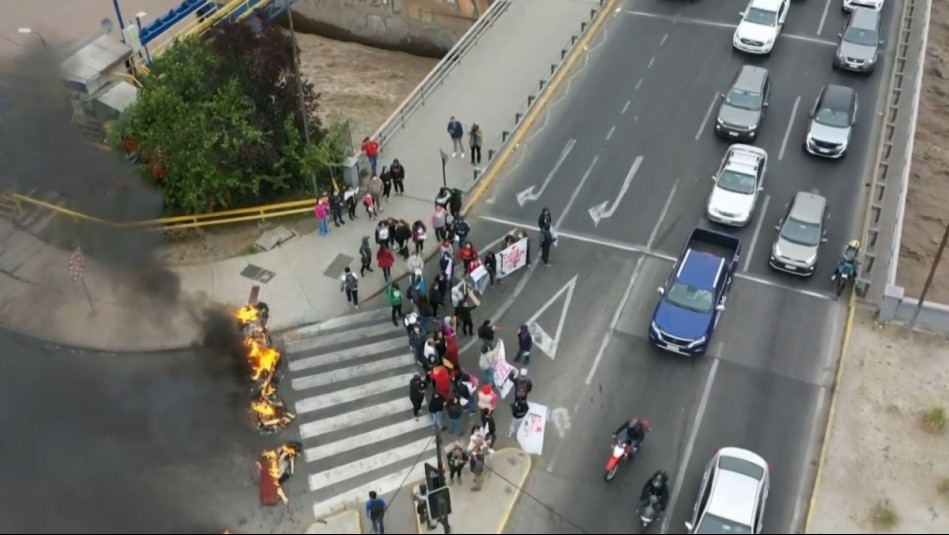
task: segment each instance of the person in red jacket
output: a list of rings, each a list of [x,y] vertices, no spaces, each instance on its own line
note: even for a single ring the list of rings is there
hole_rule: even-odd
[[[378,153],[380,148],[379,142],[368,137],[365,137],[363,141],[361,149],[366,155],[370,165],[373,176],[377,174]]]
[[[377,253],[377,262],[382,271],[386,284],[391,280],[391,269],[395,261],[392,251],[387,247],[382,245]]]
[[[443,366],[437,366],[430,372],[429,376],[435,389],[435,393],[444,399],[448,399],[450,397],[451,389],[451,378],[447,369]]]
[[[455,370],[460,370],[459,355],[459,347],[456,339],[453,335],[452,337],[445,337],[447,347],[444,359],[451,363]]]
[[[459,253],[461,259],[464,264],[466,273],[471,273],[477,266],[476,262],[479,260],[478,252],[471,242],[467,242],[461,249]]]

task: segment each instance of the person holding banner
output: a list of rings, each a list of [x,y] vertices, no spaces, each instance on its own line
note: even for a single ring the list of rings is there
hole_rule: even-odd
[[[508,438],[512,438],[529,411],[529,406],[525,398],[521,398],[515,397],[511,405],[512,413],[513,418],[507,435]]]

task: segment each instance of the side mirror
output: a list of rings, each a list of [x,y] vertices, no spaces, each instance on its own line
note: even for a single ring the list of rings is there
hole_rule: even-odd
[[[880,40],[879,43],[879,45],[883,45],[885,44],[885,40]]]
[[[828,242],[828,238],[826,237],[822,237],[821,239],[821,243],[826,243]]]
[[[660,295],[664,295],[664,288],[662,287],[660,287],[656,289]]]
[[[718,95],[720,99],[724,100],[726,97],[725,93],[719,93]]]
[[[717,180],[715,175],[713,175],[710,177],[713,182],[717,182],[715,181]]]
[[[763,186],[759,186],[758,189],[759,192],[764,191],[764,187]]]
[[[721,304],[720,304],[716,306],[716,310],[719,311],[724,311],[725,309],[725,305]]]
[[[684,524],[686,528],[687,531],[691,533],[693,530],[693,526],[691,522],[685,522]]]
[[[808,114],[811,119],[813,119],[815,116],[815,112],[814,110],[810,110]]]
[[[837,34],[838,38],[842,38],[843,37],[843,33],[841,32]]]
[[[742,12],[738,12],[738,14],[739,18],[743,18],[745,14],[745,13],[743,10]]]
[[[770,102],[766,101],[763,103],[763,107],[767,108],[768,106],[769,108],[769,103]]]

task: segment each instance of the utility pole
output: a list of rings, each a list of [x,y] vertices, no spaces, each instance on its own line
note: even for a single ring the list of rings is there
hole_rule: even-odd
[[[289,5],[289,0],[282,0],[287,8],[288,24],[292,42],[292,58],[297,87],[300,112],[303,125],[302,130],[304,142],[307,147],[310,145],[310,136],[308,120],[309,119],[305,105],[303,81],[300,69],[297,42],[294,27],[292,6]],[[314,197],[319,198],[318,188],[315,170],[310,179]]]
[[[933,280],[942,255],[949,241],[949,223],[947,225],[938,248],[931,267],[912,317],[905,330],[908,334],[914,327],[920,314]]]

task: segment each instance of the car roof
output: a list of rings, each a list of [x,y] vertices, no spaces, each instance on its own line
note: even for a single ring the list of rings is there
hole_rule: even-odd
[[[743,65],[740,69],[733,85],[734,88],[747,91],[760,91],[762,83],[768,74],[768,70],[762,67],[750,65]]]
[[[850,17],[850,26],[861,29],[872,30],[877,30],[880,18],[880,12],[869,8],[859,7],[854,7]]]
[[[711,254],[691,249],[686,252],[686,254],[677,273],[677,281],[699,289],[713,289],[719,273],[725,261],[723,258]]]
[[[767,464],[761,457],[747,450],[739,448],[723,448],[716,453],[714,484],[708,506],[707,512],[732,522],[738,523],[751,527],[758,501],[759,490],[763,483],[763,479],[757,479],[745,474],[720,467],[721,460],[727,457],[756,465],[763,469],[766,478],[769,471]]]
[[[762,150],[752,146],[745,146],[737,144],[729,148],[728,157],[725,167],[728,170],[753,175],[757,173],[757,169],[764,163],[765,154]]]
[[[766,10],[771,11],[777,11],[783,0],[751,0],[749,7],[757,8]]]
[[[798,192],[793,199],[793,204],[789,216],[793,219],[807,223],[820,223],[823,217],[827,202],[825,198],[817,194],[808,192]]]
[[[823,95],[821,101],[822,106],[834,109],[844,110],[849,109],[852,104],[854,98],[855,92],[852,88],[840,85],[830,84],[825,86]]]

